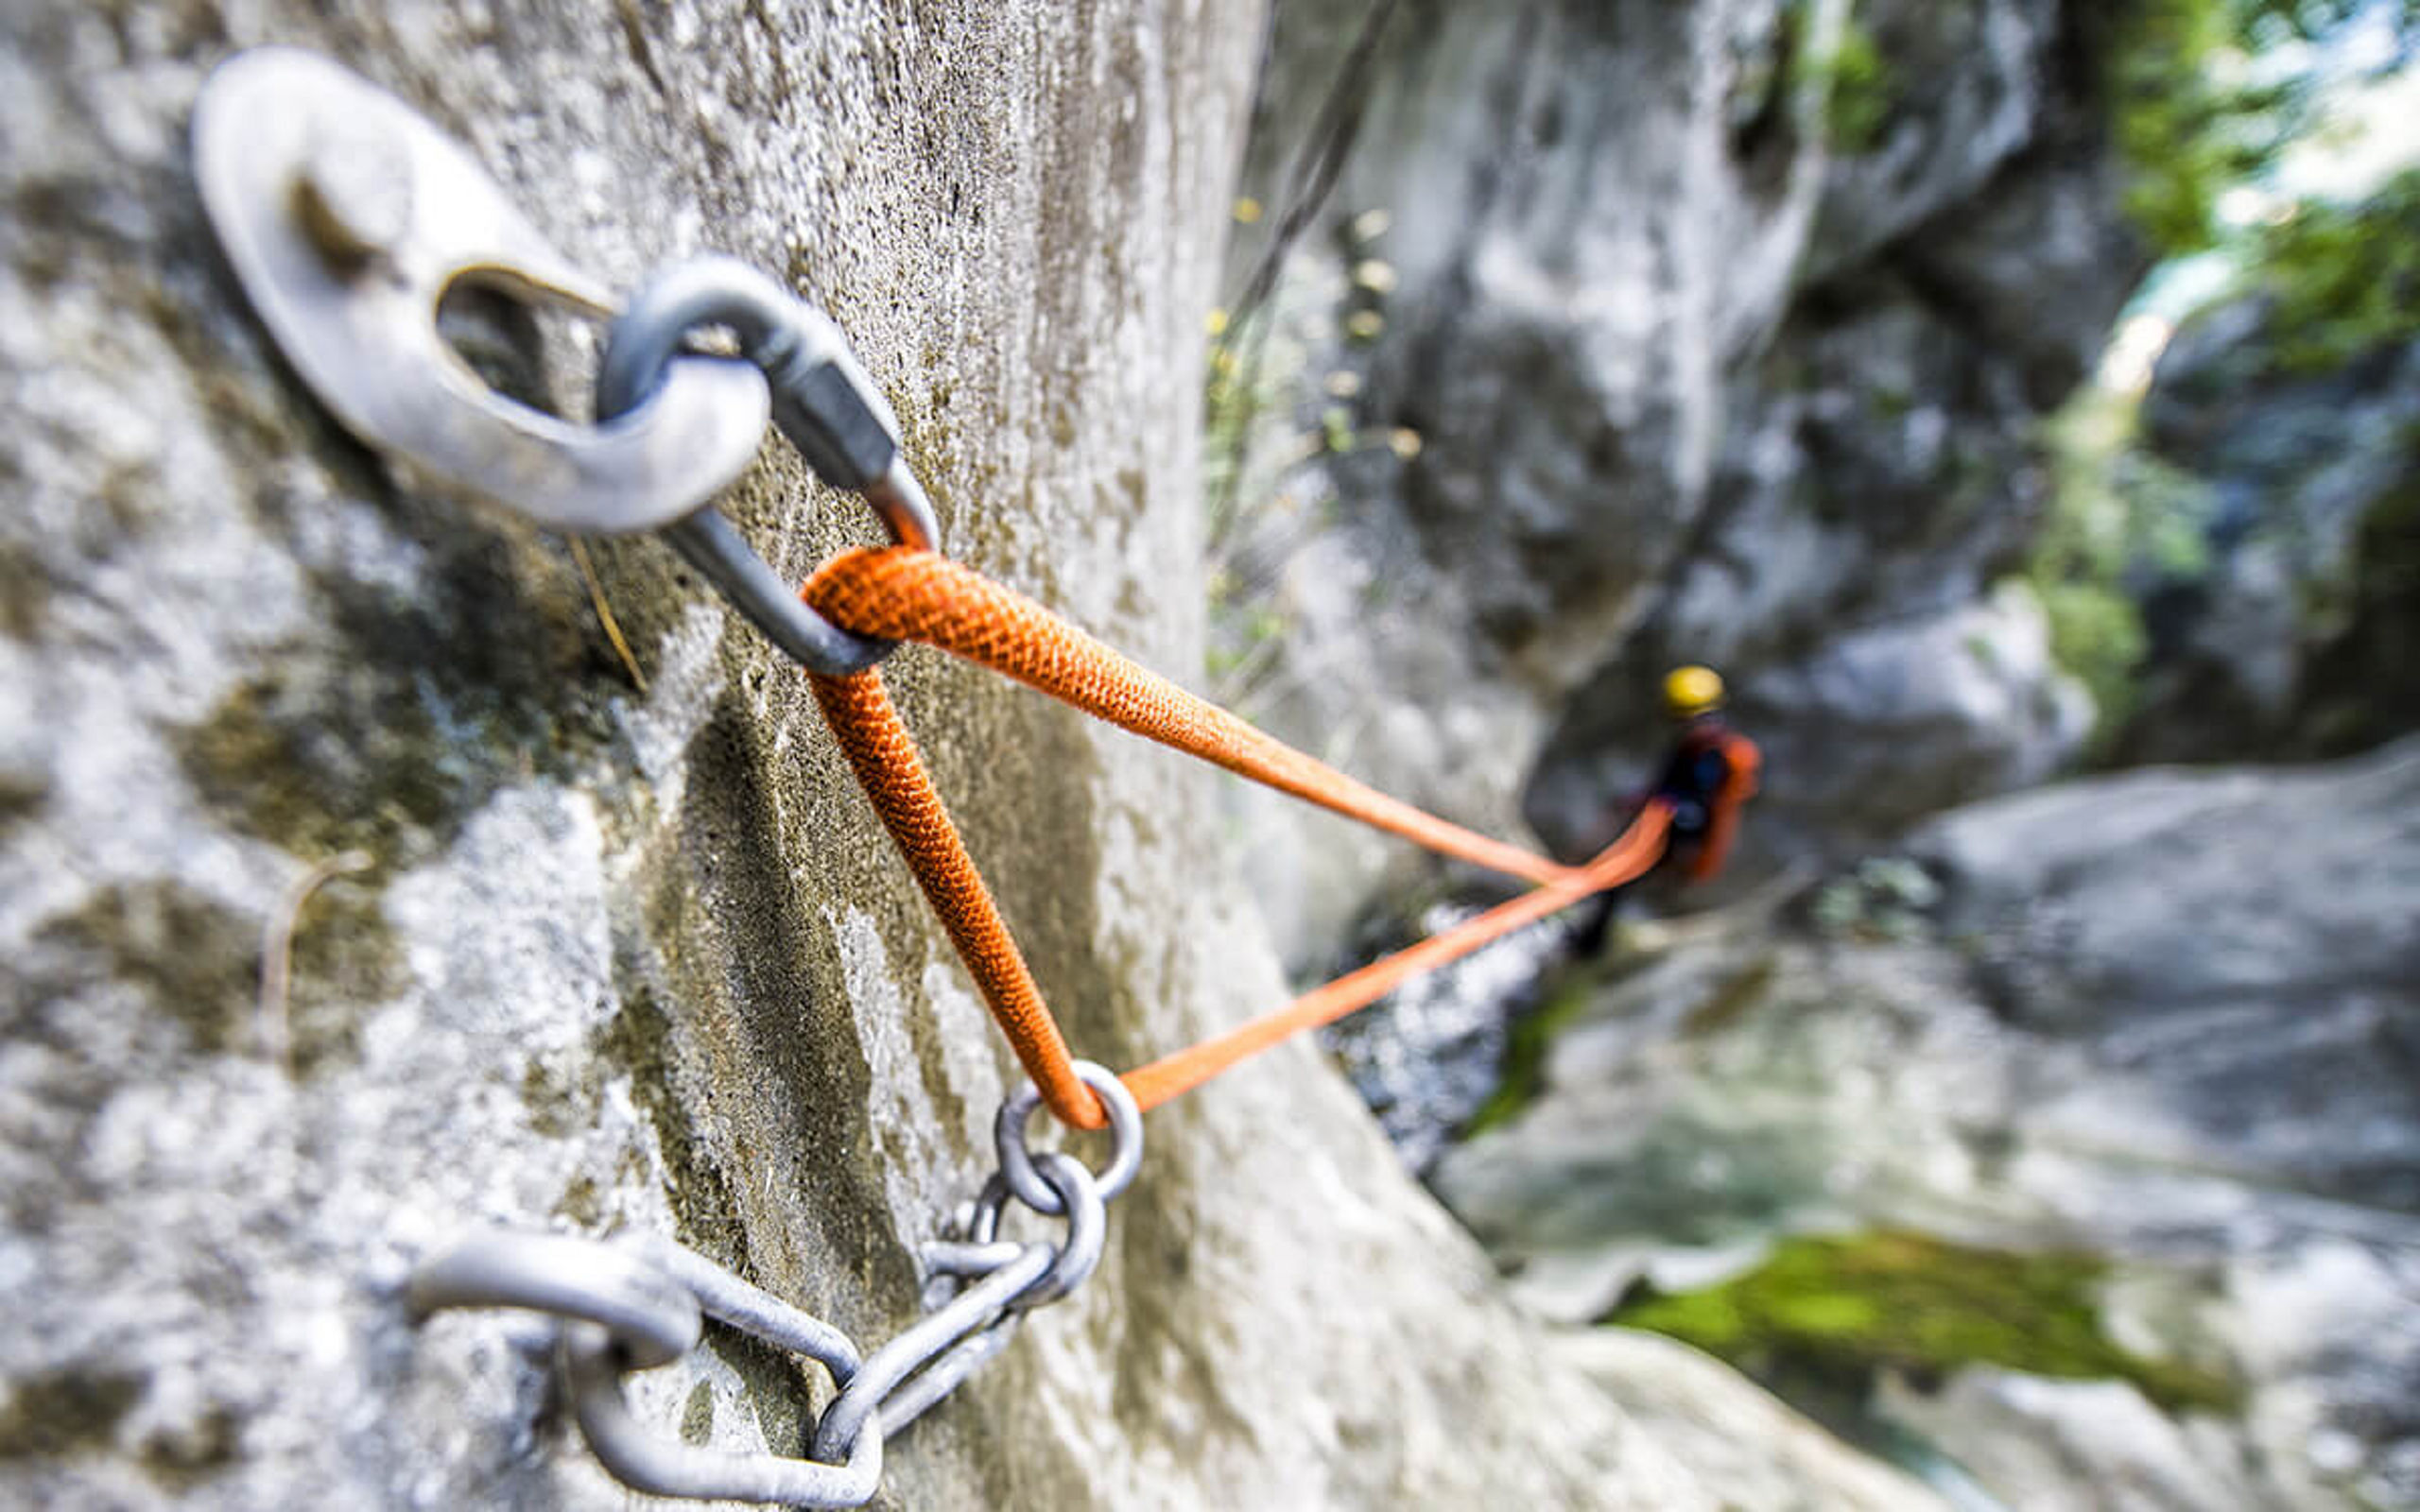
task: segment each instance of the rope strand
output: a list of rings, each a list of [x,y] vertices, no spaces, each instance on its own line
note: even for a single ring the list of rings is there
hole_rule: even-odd
[[[809,607],[856,634],[923,642],[988,668],[1127,730],[1444,854],[1539,885],[1532,890],[1473,919],[1313,990],[1285,1007],[1123,1075],[1142,1108],[1156,1107],[1286,1039],[1369,1005],[1413,973],[1443,965],[1507,933],[1644,873],[1664,852],[1670,812],[1651,801],[1618,841],[1580,868],[1472,832],[1372,789],[1145,669],[1029,600],[951,559],[913,547],[848,552],[822,566],[801,591]],[[843,752],[1047,1107],[1069,1125],[1098,1128],[1106,1119],[1096,1095],[1076,1075],[1066,1041],[948,814],[876,670],[840,677],[813,674],[814,692]]]

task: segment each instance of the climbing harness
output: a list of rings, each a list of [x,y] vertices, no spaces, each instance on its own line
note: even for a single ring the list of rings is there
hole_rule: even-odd
[[[195,110],[196,178],[230,263],[293,366],[353,434],[430,479],[557,530],[585,533],[660,532],[785,654],[803,665],[840,747],[1031,1079],[1001,1107],[994,1133],[999,1166],[946,1238],[922,1246],[927,1312],[888,1345],[865,1357],[837,1330],[677,1244],[510,1232],[480,1233],[420,1267],[406,1290],[415,1311],[499,1306],[549,1314],[577,1419],[601,1464],[631,1486],[662,1495],[850,1507],[874,1495],[884,1444],[1004,1348],[1023,1313],[1071,1295],[1102,1257],[1107,1207],[1140,1169],[1143,1113],[1274,1044],[1376,1001],[1403,980],[1641,873],[1662,855],[1671,814],[1651,799],[1619,840],[1578,868],[1481,835],[1373,790],[1139,666],[1040,606],[943,557],[932,507],[902,455],[897,422],[831,320],[742,263],[706,257],[660,273],[623,308],[551,249],[465,152],[403,102],[314,54],[271,47],[236,56],[215,73]],[[877,663],[909,639],[950,651],[1125,730],[1441,852],[1535,885],[1520,896],[1229,1031],[1120,1075],[1073,1056],[888,696]],[[699,1340],[701,1314],[822,1366],[838,1390],[816,1420],[806,1459],[703,1451],[649,1435],[623,1406],[622,1377],[681,1359]],[[511,402],[482,384],[437,332],[440,301],[466,282],[611,319],[592,425],[573,424]],[[865,498],[895,544],[841,554],[794,593],[712,505],[751,462],[769,421],[826,483]],[[1026,1143],[1029,1116],[1043,1105],[1070,1125],[1112,1130],[1113,1155],[1100,1172]],[[1065,1224],[1056,1241],[1008,1241],[999,1232],[1011,1201]],[[706,329],[730,333],[738,356],[700,355],[683,344]]]

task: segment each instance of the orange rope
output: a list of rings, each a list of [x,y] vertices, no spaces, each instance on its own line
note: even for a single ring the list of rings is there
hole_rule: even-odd
[[[1122,1078],[1144,1109],[1158,1106],[1212,1078],[1236,1063],[1300,1032],[1329,1023],[1376,1001],[1412,975],[1447,964],[1509,933],[1639,875],[1661,854],[1670,812],[1660,799],[1650,803],[1619,839],[1570,880],[1543,885],[1454,927],[1311,990],[1287,1006],[1123,1074]]]
[[[1367,1005],[1416,971],[1445,964],[1509,931],[1641,874],[1661,855],[1669,812],[1651,802],[1622,838],[1583,868],[1572,868],[1461,828],[1371,789],[1141,667],[1030,601],[956,562],[918,548],[845,553],[821,568],[801,592],[809,605],[844,628],[887,639],[922,641],[975,662],[1132,732],[1449,855],[1541,884],[1536,889],[1458,927],[1316,989],[1287,1007],[1125,1075],[1145,1108],[1166,1102],[1261,1049]],[[1106,1121],[1096,1095],[1075,1075],[1065,1041],[937,793],[876,669],[842,678],[813,675],[814,691],[844,753],[1038,1090],[1054,1114],[1078,1126],[1099,1127]]]
[[[1118,727],[1328,809],[1487,868],[1541,884],[1566,879],[1575,868],[1466,830],[1369,788],[1139,666],[1031,601],[948,558],[912,547],[845,553],[818,571],[802,591],[808,604],[835,623],[858,634],[926,643],[1015,679]]]

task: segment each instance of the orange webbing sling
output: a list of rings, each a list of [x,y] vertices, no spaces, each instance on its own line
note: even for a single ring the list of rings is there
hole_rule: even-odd
[[[1452,856],[1540,884],[1535,889],[1450,930],[1305,994],[1286,1007],[1123,1075],[1145,1109],[1166,1102],[1262,1049],[1374,1002],[1409,975],[1456,959],[1489,940],[1643,872],[1662,855],[1669,811],[1651,801],[1621,838],[1583,867],[1573,868],[1476,833],[1378,793],[1142,668],[1032,602],[948,558],[914,547],[844,553],[819,570],[801,592],[808,604],[836,624],[862,635],[924,642],[980,664],[1137,734]],[[872,669],[844,677],[811,674],[817,698],[847,758],[1045,1102],[1063,1120],[1086,1128],[1105,1122],[1098,1098],[1076,1075],[1065,1041],[927,774],[879,674]]]

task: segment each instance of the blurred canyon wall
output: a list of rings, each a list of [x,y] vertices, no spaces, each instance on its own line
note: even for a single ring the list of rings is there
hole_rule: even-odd
[[[824,737],[803,680],[654,542],[596,542],[603,593],[631,636],[643,690],[608,648],[565,541],[413,489],[339,430],[283,362],[212,243],[187,163],[190,107],[216,60],[271,41],[320,49],[400,94],[460,137],[574,260],[620,288],[692,250],[735,252],[829,307],[894,405],[955,552],[1180,676],[1202,661],[1204,527],[1198,483],[1201,350],[1261,29],[1256,11],[1194,4],[824,6],[30,3],[0,16],[0,366],[10,402],[0,455],[0,1500],[21,1505],[628,1506],[567,1425],[536,1321],[452,1314],[414,1328],[397,1295],[412,1263],[480,1223],[674,1234],[876,1345],[916,1314],[916,1250],[978,1186],[1010,1064],[947,947]],[[1555,1335],[1508,1304],[1479,1250],[1409,1180],[1336,1075],[1300,1045],[1152,1119],[1146,1176],[1117,1206],[1100,1274],[890,1453],[885,1505],[1086,1507],[1386,1506],[1423,1503],[1658,1507],[1923,1504],[1912,1485],[1850,1455],[1735,1376],[1655,1341]],[[1268,1005],[1284,992],[1275,951],[1222,861],[1210,777],[938,658],[908,651],[893,666],[900,697],[1078,1047],[1124,1066]],[[711,1332],[704,1349],[633,1383],[639,1414],[699,1443],[791,1452],[825,1385],[796,1362]],[[796,576],[871,527],[775,442],[726,507],[781,571]],[[1640,52],[1641,87],[1716,95],[1733,17],[1681,53]],[[361,852],[296,914],[290,992],[264,994],[264,943],[312,867]],[[1703,409],[1669,427],[1668,515],[1704,494]],[[1696,149],[1679,137],[1627,170],[1681,176]],[[566,358],[507,332],[502,355],[541,375]],[[1511,558],[1472,570],[1486,593],[1513,595]],[[1475,318],[1472,341],[1535,339]]]
[[[1244,183],[1267,207],[1228,254],[1232,292],[1284,243],[1263,308],[1230,333],[1236,406],[1263,418],[1211,440],[1232,507],[1214,515],[1217,660],[1252,713],[1419,797],[1577,849],[1599,837],[1608,805],[1644,781],[1664,739],[1654,684],[1673,662],[1709,661],[1732,678],[1739,720],[1768,747],[1770,777],[1740,877],[1855,853],[1927,813],[2046,778],[2078,749],[2092,722],[2082,690],[2051,663],[2039,606],[2004,579],[2021,558],[2048,486],[2033,460],[2035,425],[2087,372],[2147,259],[2125,227],[2100,83],[2104,9],[2041,0],[1961,5],[1795,3],[1461,5],[1282,3]],[[1379,863],[1323,830],[1308,845],[1295,950],[1315,950]],[[1339,141],[1330,191],[1287,242],[1288,209]],[[1268,867],[1272,889],[1302,869],[1290,854]],[[1277,376],[1295,372],[1314,396],[1290,400]]]

